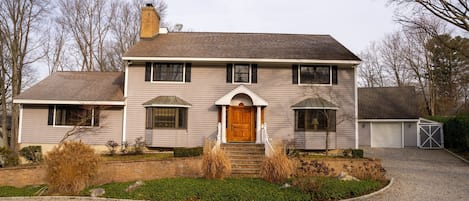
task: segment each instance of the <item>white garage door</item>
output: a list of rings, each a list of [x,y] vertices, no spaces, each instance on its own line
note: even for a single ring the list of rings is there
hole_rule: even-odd
[[[397,148],[401,148],[402,146],[402,124],[400,123],[377,123],[373,122],[371,130],[372,130],[371,135],[371,147]]]

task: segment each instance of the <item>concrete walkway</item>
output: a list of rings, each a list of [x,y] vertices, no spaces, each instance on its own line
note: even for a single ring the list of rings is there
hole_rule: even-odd
[[[439,200],[452,201],[469,200],[469,165],[454,157],[443,150],[424,150],[415,148],[395,149],[371,148],[364,148],[365,152],[365,157],[377,158],[381,158],[385,169],[389,178],[394,177],[394,183],[392,187],[383,193],[364,200],[383,201],[434,201],[441,201]]]

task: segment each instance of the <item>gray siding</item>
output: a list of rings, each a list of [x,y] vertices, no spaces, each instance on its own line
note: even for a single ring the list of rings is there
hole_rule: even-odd
[[[404,125],[404,146],[407,147],[416,147],[417,145],[417,122],[405,122]]]
[[[192,104],[188,111],[188,130],[154,130],[152,139],[147,139],[147,143],[151,146],[166,147],[182,146],[187,147],[202,146],[205,137],[216,135],[217,129],[218,107],[214,105],[215,101],[240,85],[226,83],[226,68],[225,64],[217,65],[201,65],[192,63],[191,83],[152,83],[144,81],[144,64],[135,64],[128,69],[127,126],[127,141],[131,141],[140,136],[150,136],[145,131],[145,111],[142,103],[158,96],[177,96]],[[290,140],[302,133],[294,133],[294,112],[291,108],[292,105],[306,98],[320,96],[340,106],[337,112],[337,119],[342,122],[337,125],[337,136],[334,136],[338,148],[349,148],[355,146],[355,124],[353,118],[355,101],[354,86],[354,71],[351,67],[339,68],[338,75],[339,84],[331,86],[301,86],[292,84],[292,78],[291,65],[276,65],[258,64],[258,84],[246,84],[247,87],[267,101],[269,105],[265,109],[265,121],[268,126],[269,135],[274,139],[281,139]],[[297,138],[296,144],[311,147],[319,147],[325,136],[323,133],[313,133],[307,137]],[[307,139],[307,144],[303,141]],[[302,149],[306,147],[297,147]]]
[[[64,137],[65,133],[74,127],[68,126],[55,126],[47,125],[48,115],[48,105],[24,105],[23,109],[22,130],[22,143],[49,144],[57,144]],[[100,111],[100,126],[89,130],[85,133],[79,136],[71,137],[70,139],[82,140],[84,143],[95,145],[104,145],[109,140],[113,140],[119,143],[122,141],[122,124],[123,108],[108,108]]]
[[[370,123],[368,122],[360,122],[358,123],[359,141],[359,145],[362,146],[371,146],[371,134]]]

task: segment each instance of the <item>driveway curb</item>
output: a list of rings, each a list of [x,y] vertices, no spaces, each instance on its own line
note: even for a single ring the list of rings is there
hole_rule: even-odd
[[[341,200],[339,201],[352,201],[364,199],[369,198],[382,193],[388,189],[392,186],[394,182],[394,178],[391,178],[390,182],[386,186],[379,190],[365,195],[359,196],[361,197],[357,197]]]
[[[469,161],[453,152],[445,148],[443,148],[445,151],[449,153],[455,157],[459,159],[467,164],[469,164]]]

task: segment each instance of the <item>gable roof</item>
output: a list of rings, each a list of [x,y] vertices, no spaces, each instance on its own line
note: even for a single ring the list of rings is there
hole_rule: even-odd
[[[358,64],[360,60],[359,58],[329,35],[278,34],[258,33],[222,33],[200,32],[172,32],[174,33],[160,34],[150,39],[142,39],[125,53],[123,57],[124,60],[143,60],[146,58],[164,58],[168,59],[175,58],[190,58],[247,59],[280,59],[303,60],[324,60],[354,62]]]
[[[418,110],[416,96],[415,92],[415,88],[411,86],[405,87],[386,87],[364,88],[358,88],[358,118],[361,119],[419,119]]]
[[[86,102],[123,101],[124,99],[123,89],[124,85],[124,73],[120,72],[56,72],[46,78],[20,94],[15,100],[16,103],[24,103],[39,104],[43,103],[56,104],[67,103],[63,101],[74,101],[86,104]]]

